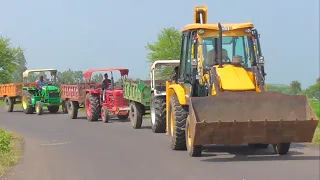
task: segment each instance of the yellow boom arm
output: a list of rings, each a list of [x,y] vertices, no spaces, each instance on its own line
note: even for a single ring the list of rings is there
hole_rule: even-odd
[[[194,8],[194,23],[207,24],[208,18],[208,11],[206,6],[204,5],[202,6],[198,6]]]

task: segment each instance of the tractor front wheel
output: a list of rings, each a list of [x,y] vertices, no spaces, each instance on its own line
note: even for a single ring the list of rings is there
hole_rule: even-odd
[[[43,107],[42,102],[38,101],[37,103],[36,101],[35,110],[37,115],[42,115],[43,113]]]
[[[67,111],[70,118],[71,119],[75,119],[77,118],[79,105],[78,102],[72,101],[70,100],[66,102]]]
[[[86,96],[85,100],[85,104],[87,119],[90,121],[97,121],[99,119],[100,111],[100,96],[97,94],[93,94],[87,93]]]
[[[12,112],[14,108],[14,98],[9,97],[5,97],[5,107],[7,111],[8,112]]]
[[[130,108],[129,115],[132,126],[135,129],[140,129],[142,124],[142,109],[140,104],[136,102],[133,102],[133,100],[130,104]]]
[[[101,109],[101,116],[102,122],[107,123],[109,120],[109,115],[107,107],[103,106]]]
[[[48,106],[48,111],[51,113],[57,113],[59,110],[59,106]]]

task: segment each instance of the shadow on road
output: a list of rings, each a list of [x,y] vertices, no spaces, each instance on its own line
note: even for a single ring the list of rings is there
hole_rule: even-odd
[[[287,155],[281,155],[281,156],[276,154],[271,146],[265,149],[253,149],[247,146],[209,146],[204,149],[202,157],[210,157],[215,156],[214,158],[206,159],[205,159],[201,161],[210,162],[223,162],[246,161],[276,161],[281,160],[279,161],[288,160],[319,160],[320,156],[296,156],[299,155],[303,155],[304,153],[296,151],[294,150],[296,149],[300,149],[304,147],[306,147],[306,145],[300,144],[292,144],[291,149],[292,147],[291,151],[289,151]],[[218,156],[225,156],[218,153],[227,153],[230,155],[235,155],[232,157],[221,157],[221,158]]]

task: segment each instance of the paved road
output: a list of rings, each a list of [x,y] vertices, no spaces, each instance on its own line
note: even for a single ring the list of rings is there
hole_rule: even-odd
[[[42,116],[32,115],[26,115],[20,112],[12,113],[7,113],[0,109],[0,126],[19,133],[25,137],[25,151],[20,164],[13,168],[4,179],[15,180],[98,180],[106,179],[111,180],[190,180],[203,179],[226,180],[271,180],[275,179],[282,180],[299,180],[303,179],[316,180],[320,179],[319,166],[319,147],[302,144],[294,144],[289,155],[280,157],[272,154],[272,149],[247,152],[248,148],[244,145],[230,148],[214,146],[207,149],[203,157],[197,158],[192,158],[182,151],[173,151],[169,149],[168,138],[163,134],[153,134],[150,129],[148,119],[144,121],[145,128],[138,130],[132,129],[129,122],[122,122],[115,120],[107,124],[100,122],[89,122],[83,118],[74,120],[68,119],[67,115],[61,114],[52,115],[46,114]],[[80,116],[84,116],[83,112]]]

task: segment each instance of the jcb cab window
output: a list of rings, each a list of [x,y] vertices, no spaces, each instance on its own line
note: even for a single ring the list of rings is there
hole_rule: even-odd
[[[250,37],[239,37],[235,36],[233,37],[223,37],[222,40],[222,63],[226,63],[231,62],[233,56],[241,56],[243,61],[242,62],[242,66],[250,68],[251,66],[251,60],[249,56],[249,48],[248,41]],[[204,38],[201,45],[203,50],[204,56],[204,60],[205,66],[211,66],[217,64],[218,55],[217,50],[218,42],[218,38],[216,37],[206,37],[208,38]]]

